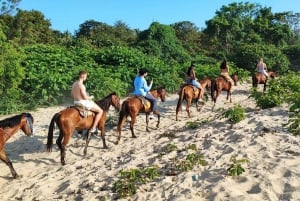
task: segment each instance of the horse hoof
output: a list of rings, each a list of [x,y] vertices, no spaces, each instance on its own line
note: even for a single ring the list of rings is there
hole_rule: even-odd
[[[22,178],[17,174],[12,177],[15,179]]]

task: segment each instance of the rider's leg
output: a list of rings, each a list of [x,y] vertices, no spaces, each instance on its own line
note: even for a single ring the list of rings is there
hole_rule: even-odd
[[[147,98],[149,101],[150,99],[151,105],[150,111],[151,109],[150,115],[150,119],[154,118],[153,114],[154,113],[152,112],[157,110],[157,102],[156,98],[152,95],[153,94],[147,93],[148,94],[144,97]]]
[[[97,115],[95,115],[93,124],[90,132],[93,133],[97,132],[96,127],[97,129],[97,125],[98,125],[103,113],[103,110],[95,103],[93,103],[93,106],[91,110],[97,113],[95,114]]]

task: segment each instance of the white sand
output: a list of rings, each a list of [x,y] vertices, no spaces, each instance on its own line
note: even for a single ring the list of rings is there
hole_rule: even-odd
[[[191,109],[193,117],[188,119],[184,106],[179,116],[179,121],[175,121],[175,112],[178,95],[169,95],[165,103],[158,102],[162,116],[160,128],[155,129],[155,122],[150,122],[151,133],[145,132],[145,117],[143,113],[139,115],[135,128],[137,138],[131,138],[128,123],[123,127],[121,144],[116,145],[116,126],[107,129],[106,138],[109,150],[103,149],[102,140],[92,136],[86,157],[83,153],[85,141],[74,135],[69,143],[66,154],[66,165],[62,166],[60,162],[60,153],[55,143],[52,154],[45,152],[45,145],[47,140],[48,126],[53,115],[65,106],[42,108],[32,113],[35,119],[34,127],[35,135],[29,139],[21,131],[8,141],[6,151],[12,162],[17,173],[23,177],[13,180],[9,169],[4,163],[0,163],[0,200],[105,200],[114,200],[116,196],[111,189],[114,181],[118,180],[118,172],[123,169],[148,167],[156,164],[164,171],[160,177],[152,182],[139,186],[136,196],[122,200],[155,201],[174,200],[182,201],[191,200],[236,200],[240,201],[245,200],[253,201],[264,200],[300,200],[300,138],[292,135],[281,125],[288,120],[287,107],[276,107],[271,109],[259,110],[255,107],[254,101],[248,98],[249,94],[250,84],[247,84],[239,84],[232,97],[233,103],[225,103],[225,92],[218,98],[216,108],[229,108],[235,103],[241,104],[246,110],[246,119],[232,127],[224,118],[216,118],[217,112],[211,112],[212,102],[207,102],[201,112],[197,112],[194,105]],[[184,151],[175,151],[160,156],[168,144],[174,144],[180,150],[194,143],[203,155],[208,164],[207,166],[195,166],[192,170],[180,173],[176,176],[166,176],[166,167],[171,164],[171,159],[175,157],[179,158],[188,153]],[[227,169],[232,163],[229,159],[235,154],[238,159],[245,158],[249,160],[249,164],[241,164],[246,171],[236,179],[227,175]],[[186,122],[193,122],[198,121],[209,121],[196,129],[186,129]],[[109,116],[118,119],[112,108]],[[191,180],[193,175],[199,175],[199,180],[195,181]],[[57,138],[58,131],[55,129],[54,144]],[[176,137],[171,138],[165,137],[173,135]]]

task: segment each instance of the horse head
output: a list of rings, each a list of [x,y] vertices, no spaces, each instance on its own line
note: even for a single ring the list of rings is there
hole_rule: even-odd
[[[32,135],[33,133],[33,124],[34,120],[31,114],[29,113],[24,113],[22,114],[21,123],[21,130],[28,136]]]
[[[120,98],[119,97],[116,93],[117,92],[114,92],[110,94],[112,95],[111,98],[112,104],[117,111],[120,111],[121,106],[120,102]]]
[[[268,74],[270,78],[275,78],[276,77],[276,73],[272,71],[269,71]]]
[[[238,71],[237,71],[231,75],[232,80],[233,79],[235,87],[236,85],[237,87],[238,75]]]
[[[164,86],[160,87],[157,89],[158,98],[159,97],[160,98],[162,102],[164,102],[166,98],[166,90]]]

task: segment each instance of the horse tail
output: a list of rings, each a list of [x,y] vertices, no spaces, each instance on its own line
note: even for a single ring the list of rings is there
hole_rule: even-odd
[[[52,118],[50,123],[48,131],[47,143],[46,147],[47,145],[47,151],[50,152],[52,151],[53,141],[53,132],[55,124],[60,115],[59,113],[56,113]]]
[[[176,109],[176,114],[179,113],[177,112],[181,110],[181,106],[184,98],[185,87],[182,87],[181,91],[179,93],[179,98]]]
[[[216,98],[217,84],[216,80],[212,80],[211,83],[211,98],[214,103],[216,102]]]
[[[124,121],[124,117],[125,119],[129,113],[128,106],[128,101],[125,100],[122,104],[121,107],[119,114],[119,119],[117,127],[117,132],[119,133],[121,131],[123,122]]]

